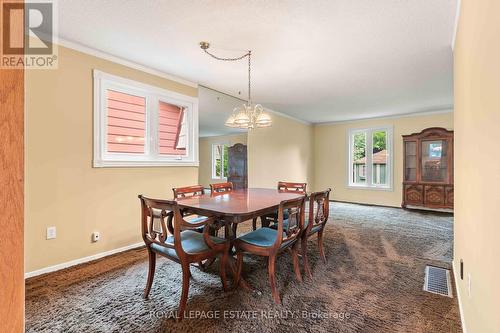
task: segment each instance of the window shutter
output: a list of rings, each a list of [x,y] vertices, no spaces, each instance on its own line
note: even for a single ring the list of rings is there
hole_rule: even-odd
[[[181,132],[186,132],[185,127],[187,126],[183,126],[184,120],[184,113],[181,107],[160,101],[159,104],[159,153],[163,155],[186,155],[186,138],[185,134],[181,134]]]
[[[146,111],[146,101],[144,97],[136,96],[112,90],[107,90],[107,151],[111,153],[123,153],[144,154],[145,150],[145,135],[146,123],[145,119]]]

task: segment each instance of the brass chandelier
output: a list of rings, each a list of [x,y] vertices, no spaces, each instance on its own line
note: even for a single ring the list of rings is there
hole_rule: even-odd
[[[237,61],[248,57],[248,98],[247,103],[233,109],[232,113],[225,122],[225,126],[235,128],[249,129],[269,127],[273,124],[270,115],[264,111],[264,108],[259,104],[252,104],[251,97],[251,50],[239,57],[233,58],[223,58],[216,56],[208,51],[210,44],[207,42],[200,42],[200,46],[207,54],[216,59],[222,61]]]

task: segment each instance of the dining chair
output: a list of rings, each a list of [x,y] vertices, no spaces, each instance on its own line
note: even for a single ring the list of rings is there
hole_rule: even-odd
[[[223,183],[216,183],[210,184],[211,194],[214,195],[225,193],[234,191],[233,190],[233,183],[231,182],[227,182]],[[232,225],[232,231],[235,236],[236,234],[238,225],[236,223]],[[223,220],[222,222],[225,226],[225,230],[226,236],[228,235],[229,231],[228,229],[229,225],[224,223]]]
[[[317,234],[318,249],[321,257],[326,264],[326,258],[324,250],[323,239],[324,228],[328,220],[329,214],[329,197],[331,190],[329,187],[327,190],[313,193],[309,196],[309,208],[308,217],[305,222],[304,231],[301,237],[301,246],[304,269],[307,275],[312,279],[312,274],[309,265],[307,254],[307,241],[312,235]]]
[[[292,193],[296,193],[305,194],[306,192],[307,183],[298,183],[278,181],[277,189],[279,192]],[[261,223],[261,227],[269,227],[273,223],[277,223],[277,211],[276,213],[268,214],[260,217]],[[252,229],[256,231],[257,225],[257,218],[252,219]],[[286,212],[285,214],[285,220],[287,219]]]
[[[203,185],[193,185],[191,186],[173,188],[174,199],[178,199],[192,197],[206,194]],[[208,217],[195,214],[193,214],[181,209],[181,214],[186,221],[190,223],[198,223],[202,221]],[[213,263],[215,259],[209,259],[204,262],[198,262],[198,268],[203,271]],[[212,236],[218,236],[218,228],[210,228],[209,233]],[[201,233],[203,233],[204,225],[201,226],[194,230]],[[216,222],[215,225],[219,225]]]
[[[210,184],[210,188],[212,193],[220,193],[229,192],[233,191],[233,183],[231,182],[227,182],[223,183],[218,183]]]
[[[283,201],[280,203],[278,211],[278,229],[265,228],[261,228],[243,235],[236,239],[234,243],[237,255],[237,270],[236,274],[235,285],[238,285],[241,278],[243,262],[243,254],[248,253],[268,257],[268,275],[273,298],[276,304],[280,304],[281,302],[276,284],[276,256],[285,250],[291,251],[296,278],[300,283],[302,279],[299,266],[298,255],[298,246],[304,223],[304,214],[305,196],[294,199]],[[288,211],[288,219],[285,228],[284,219],[284,213]]]
[[[149,267],[147,281],[143,297],[148,299],[154,277],[156,265],[156,256],[160,255],[181,264],[182,270],[182,289],[177,319],[182,320],[186,306],[189,288],[189,282],[191,275],[190,264],[220,256],[220,275],[224,291],[228,291],[228,286],[225,272],[228,256],[230,243],[224,239],[209,235],[209,230],[215,218],[209,217],[197,223],[187,222],[182,216],[177,201],[152,199],[139,195],[141,206],[141,224],[142,234],[149,256]],[[193,230],[201,226],[205,226],[202,234]]]
[[[200,185],[192,185],[194,186],[180,187],[171,189],[173,190],[174,199],[180,199],[188,197],[192,197],[205,194],[204,186]],[[181,210],[182,215],[184,219],[191,223],[196,223],[200,222],[206,218],[206,217],[190,213],[186,211]],[[204,226],[201,226],[198,231],[202,232]]]

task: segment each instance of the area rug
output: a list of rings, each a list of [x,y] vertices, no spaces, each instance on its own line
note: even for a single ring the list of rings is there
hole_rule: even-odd
[[[342,203],[331,203],[331,220],[327,224],[324,238],[327,260],[326,264],[319,258],[315,238],[310,238],[308,250],[314,277],[299,284],[295,279],[290,255],[285,253],[279,257],[277,264],[277,278],[282,304],[277,306],[272,299],[267,276],[266,259],[246,255],[243,275],[253,288],[253,292],[237,289],[224,294],[218,274],[218,268],[215,264],[205,273],[193,267],[187,310],[187,318],[177,323],[175,317],[180,297],[181,273],[180,265],[160,258],[149,300],[142,299],[147,273],[147,253],[144,248],[132,250],[89,263],[26,280],[26,332],[33,332],[461,332],[457,299],[423,292],[425,265],[432,264],[449,269],[452,256],[453,218],[449,216],[406,211],[395,208],[374,207]],[[248,230],[250,223],[239,228],[241,233]]]

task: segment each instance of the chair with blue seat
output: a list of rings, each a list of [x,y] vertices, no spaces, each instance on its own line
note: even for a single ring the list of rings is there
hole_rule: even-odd
[[[197,263],[220,256],[220,275],[224,291],[228,290],[228,286],[225,272],[230,244],[227,240],[210,235],[209,230],[214,222],[214,218],[208,216],[200,222],[194,223],[184,220],[178,205],[176,201],[152,199],[139,195],[141,206],[141,224],[142,234],[149,256],[149,265],[148,276],[143,298],[148,298],[154,278],[156,263],[156,256],[161,255],[182,265],[182,289],[177,318],[182,319],[187,301],[189,286],[189,281],[191,276],[190,263]],[[203,226],[203,233],[194,231]]]
[[[174,199],[178,199],[194,197],[206,194],[203,185],[193,185],[191,186],[173,188]],[[181,214],[186,221],[190,223],[199,223],[206,219],[207,217],[191,213],[185,210],[181,210]],[[198,262],[198,269],[204,270],[211,265],[214,261],[213,259],[203,262]],[[218,236],[218,228],[211,228],[209,231],[211,236]],[[202,233],[204,227],[203,225],[195,230]],[[217,223],[214,225],[218,225],[221,223]]]
[[[268,257],[268,271],[270,286],[275,303],[280,304],[281,302],[277,289],[275,271],[277,255],[286,250],[290,250],[292,256],[295,274],[298,281],[302,281],[298,258],[298,246],[303,229],[305,196],[294,199],[284,201],[280,203],[278,213],[278,225],[277,229],[265,228],[261,228],[243,235],[236,239],[234,243],[237,255],[237,269],[235,283],[238,284],[241,277],[243,262],[243,254],[248,253]],[[287,228],[284,227],[284,217],[286,211],[288,213]]]
[[[317,234],[318,249],[321,257],[326,264],[326,259],[323,242],[323,237],[324,229],[329,217],[329,198],[331,190],[329,187],[327,190],[313,193],[309,195],[309,208],[308,217],[305,222],[304,231],[301,237],[301,246],[304,269],[307,275],[312,279],[312,274],[309,265],[307,254],[307,242],[309,238],[315,234]]]
[[[298,183],[278,181],[277,190],[282,193],[293,193],[306,194],[307,183]],[[261,227],[269,227],[272,223],[276,223],[278,216],[277,212],[265,215],[260,217],[261,223]],[[253,230],[256,230],[257,226],[257,218],[253,218],[252,225]],[[285,212],[284,220],[286,220],[288,217]]]
[[[206,194],[204,188],[202,185],[195,185],[191,186],[181,187],[171,189],[173,190],[174,199],[179,199],[193,197]],[[206,217],[198,215],[185,211],[181,210],[181,212],[185,220],[192,223],[196,223],[200,222],[206,218]],[[203,226],[197,231],[202,232],[203,230]]]

